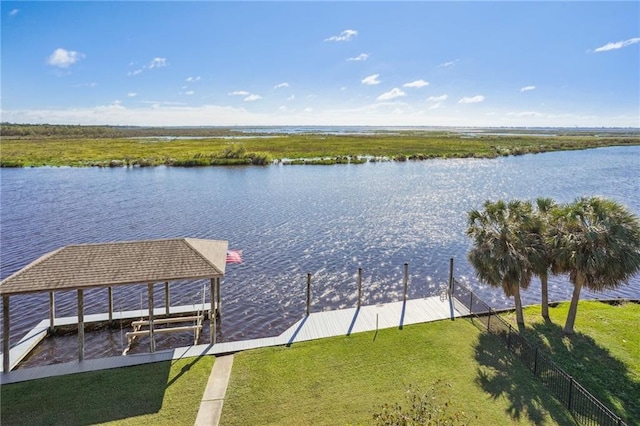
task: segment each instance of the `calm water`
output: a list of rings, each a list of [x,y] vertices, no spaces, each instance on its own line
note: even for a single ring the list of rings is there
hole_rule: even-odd
[[[0,169],[1,275],[3,279],[45,253],[72,243],[184,237],[223,239],[244,252],[244,264],[228,266],[223,285],[223,318],[219,340],[235,340],[280,334],[303,314],[307,271],[313,274],[313,310],[349,307],[355,305],[357,267],[363,267],[364,304],[401,299],[403,262],[409,262],[409,297],[421,297],[436,293],[439,285],[447,281],[449,258],[454,257],[456,278],[466,281],[495,307],[512,306],[512,300],[476,281],[465,257],[470,243],[464,234],[467,210],[480,207],[486,199],[552,197],[564,203],[582,195],[601,195],[616,199],[640,215],[640,147],[619,147],[494,159],[435,160],[419,162],[323,166],[285,166],[189,169],[171,168],[64,168]],[[48,317],[48,295],[12,297],[12,344],[36,323]],[[108,330],[87,334],[87,358],[115,355],[123,350],[122,330]],[[76,335],[48,340],[29,362],[34,364],[75,359]],[[146,285],[114,290],[115,309],[146,308]],[[172,303],[196,303],[202,299],[202,283],[175,283],[172,287]],[[583,293],[583,297],[640,297],[640,277],[636,276],[629,285],[604,294]],[[572,288],[564,276],[550,279],[550,297],[554,300],[569,300]],[[76,307],[75,292],[57,293],[57,316],[74,315]],[[106,289],[87,292],[87,313],[106,312]],[[189,336],[171,336],[159,342],[159,348],[189,343]],[[523,295],[525,303],[538,303],[537,279]],[[158,285],[158,300],[162,300],[162,285]],[[144,343],[136,350],[147,351]]]

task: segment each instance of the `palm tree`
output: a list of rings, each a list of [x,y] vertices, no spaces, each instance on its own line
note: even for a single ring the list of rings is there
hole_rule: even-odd
[[[583,286],[594,291],[602,291],[616,288],[640,270],[640,220],[624,206],[614,201],[597,197],[586,198],[582,197],[571,204],[555,211],[556,224],[551,233],[552,249],[555,267],[558,272],[567,273],[574,288],[569,311],[563,331],[567,334],[573,334],[580,292]]]
[[[468,255],[468,259],[474,268],[478,279],[495,287],[502,287],[505,295],[514,297],[517,323],[520,328],[524,327],[524,320],[520,292],[521,287],[526,289],[530,283],[533,272],[530,260],[530,232],[522,232],[531,228],[536,220],[531,203],[517,200],[507,203],[500,200],[496,202],[485,201],[484,206],[484,211],[473,210],[468,213],[468,222],[467,235],[473,239],[473,246]]]
[[[549,269],[554,273],[553,260],[550,248],[546,241],[546,237],[552,228],[552,210],[558,207],[554,200],[550,198],[537,198],[536,203],[537,209],[536,214],[538,221],[539,228],[530,230],[533,232],[532,238],[535,244],[534,256],[530,257],[534,273],[540,278],[541,286],[541,311],[542,317],[549,321],[548,294],[548,279]]]

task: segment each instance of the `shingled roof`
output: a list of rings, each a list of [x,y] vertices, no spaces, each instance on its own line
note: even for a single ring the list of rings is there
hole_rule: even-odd
[[[227,241],[185,238],[175,239],[72,245],[64,247],[44,255],[25,267],[0,282],[0,295],[4,295],[112,286],[130,284],[220,277],[224,275],[226,265]]]

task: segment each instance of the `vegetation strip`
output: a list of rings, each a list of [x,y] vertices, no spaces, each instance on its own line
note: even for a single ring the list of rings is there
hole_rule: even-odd
[[[2,130],[0,167],[52,166],[94,166],[107,167],[163,165],[189,167],[220,165],[263,165],[279,162],[286,164],[358,164],[364,162],[422,160],[433,158],[488,158],[563,150],[573,150],[609,146],[640,145],[640,135],[637,131],[613,132],[602,134],[564,131],[556,134],[534,133],[530,135],[488,134],[478,133],[473,135],[452,131],[399,130],[394,132],[382,131],[360,134],[326,134],[322,133],[276,134],[244,133],[238,129],[205,128],[201,129],[132,128],[88,126],[28,126],[3,123]]]

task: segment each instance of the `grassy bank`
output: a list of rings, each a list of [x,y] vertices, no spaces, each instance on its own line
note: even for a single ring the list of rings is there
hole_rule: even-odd
[[[303,134],[299,135],[278,135],[271,137],[251,137],[240,139],[230,139],[223,137],[207,137],[203,139],[132,138],[86,137],[67,138],[34,136],[26,137],[2,137],[0,165],[4,167],[48,166],[153,166],[157,165],[188,166],[255,164],[261,165],[284,159],[294,160],[311,159],[310,161],[292,161],[292,164],[319,164],[356,163],[366,161],[362,159],[407,161],[413,159],[478,157],[485,158],[562,150],[569,150],[618,145],[640,145],[640,134],[604,137],[583,135],[537,136],[481,135],[471,138],[458,133],[438,132],[414,132],[408,131],[390,134],[340,135]]]
[[[595,301],[580,301],[575,328],[576,334],[572,336],[563,336],[562,329],[569,307],[569,303],[560,303],[550,308],[550,323],[546,323],[540,316],[541,308],[537,306],[525,309],[526,336],[533,343],[546,349],[556,363],[582,384],[595,396],[619,414],[630,425],[640,425],[640,303],[611,304]],[[508,318],[515,326],[515,315],[509,313]]]
[[[0,418],[3,425],[72,425],[106,423],[122,425],[193,425],[195,421],[206,383],[214,361],[213,357],[183,359],[173,362],[163,362],[109,370],[76,374],[2,386],[0,402]]]
[[[292,347],[268,348],[236,354],[222,417],[222,425],[272,424],[305,425],[372,424],[374,414],[383,403],[405,403],[404,396],[409,385],[427,388],[438,379],[450,384],[447,393],[437,395],[442,404],[450,399],[452,407],[463,411],[472,424],[574,424],[566,411],[496,339],[480,339],[480,332],[465,319],[432,323],[406,327],[402,330],[392,329],[382,330],[376,334],[372,332],[293,345]]]

